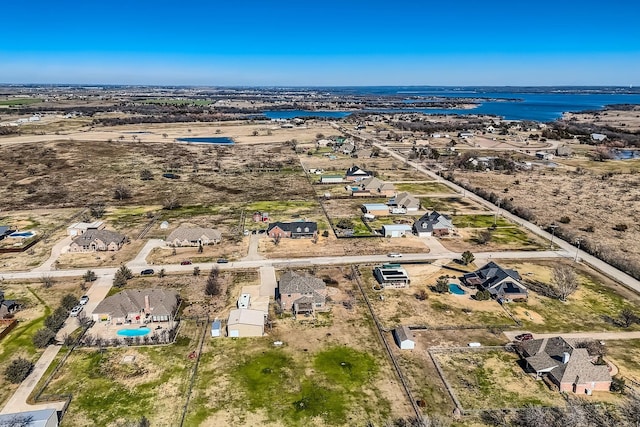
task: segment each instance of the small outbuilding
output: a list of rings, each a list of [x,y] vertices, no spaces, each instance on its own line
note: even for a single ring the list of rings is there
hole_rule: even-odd
[[[415,342],[413,334],[410,329],[406,326],[399,326],[393,330],[394,340],[395,338],[396,343],[400,349],[405,350],[413,350],[415,347]]]
[[[221,335],[221,322],[219,319],[215,319],[212,323],[211,330],[211,336],[214,337],[220,337]]]
[[[391,237],[395,238],[398,237],[402,237],[408,234],[411,234],[412,228],[410,225],[402,224],[390,224],[382,226],[382,232],[385,237]]]

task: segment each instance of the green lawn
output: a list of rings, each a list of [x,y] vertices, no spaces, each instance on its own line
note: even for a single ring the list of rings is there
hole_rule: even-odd
[[[399,192],[407,192],[411,193],[415,195],[420,195],[436,193],[439,194],[443,193],[447,194],[455,191],[443,184],[436,182],[427,182],[425,183],[403,183],[395,184],[396,190]]]
[[[290,201],[263,201],[253,202],[245,206],[245,208],[247,215],[251,215],[254,211],[267,212],[270,214],[293,214],[305,212],[315,212],[319,210],[319,207],[317,201],[301,200],[292,200]]]
[[[34,98],[14,98],[16,99],[0,100],[0,106],[9,106],[28,105],[42,102],[43,100],[42,99]]]
[[[377,377],[379,370],[378,362],[374,356],[345,346],[331,346],[313,354],[300,354],[285,348],[269,348],[265,340],[258,339],[248,342],[241,340],[214,340],[202,363],[203,368],[199,374],[196,387],[199,392],[192,401],[186,422],[190,426],[204,425],[208,418],[222,410],[221,416],[238,414],[237,424],[245,425],[249,422],[242,417],[244,413],[258,413],[264,416],[262,423],[291,426],[326,425],[348,425],[351,413],[363,410],[373,415],[388,411],[388,403],[379,399],[374,406],[369,397],[369,385]],[[212,365],[221,358],[226,362],[224,371],[213,370]],[[213,397],[210,390],[216,390]]]
[[[67,360],[43,394],[73,394],[73,398],[64,419],[66,426],[86,425],[90,423],[96,425],[111,425],[115,422],[125,423],[134,422],[145,416],[151,421],[151,425],[178,425],[181,417],[191,370],[194,360],[187,357],[191,351],[196,349],[198,333],[203,329],[196,327],[194,323],[183,321],[181,331],[175,344],[167,346],[154,346],[130,348],[109,348],[102,351],[95,349],[77,349]],[[125,355],[135,355],[134,361],[129,363],[122,361]]]
[[[452,217],[452,221],[454,226],[458,228],[487,228],[494,225],[494,220],[498,227],[508,226],[512,226],[513,224],[502,217],[498,217],[496,219],[495,215],[457,215]]]

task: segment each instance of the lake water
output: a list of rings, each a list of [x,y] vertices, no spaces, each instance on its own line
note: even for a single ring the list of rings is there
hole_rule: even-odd
[[[185,138],[177,138],[177,141],[192,143],[204,143],[222,145],[233,145],[234,143],[233,139],[226,137],[189,137]]]
[[[547,122],[560,118],[564,112],[573,112],[589,110],[598,110],[608,105],[619,104],[640,104],[640,93],[636,90],[626,90],[621,88],[611,89],[608,94],[601,88],[575,88],[562,90],[554,89],[535,88],[529,91],[525,88],[515,89],[511,91],[506,88],[469,88],[460,90],[449,88],[411,87],[358,87],[354,88],[323,88],[326,92],[339,94],[388,96],[396,98],[405,97],[406,109],[381,110],[367,110],[373,112],[387,113],[408,112],[419,112],[427,114],[487,114],[499,116],[509,120],[528,120]],[[348,111],[313,111],[291,110],[289,111],[264,111],[264,115],[272,119],[288,119],[298,117],[311,117],[342,118],[352,113]],[[462,98],[477,98],[478,106],[472,109],[445,109],[411,108],[411,103],[419,102],[456,100]]]

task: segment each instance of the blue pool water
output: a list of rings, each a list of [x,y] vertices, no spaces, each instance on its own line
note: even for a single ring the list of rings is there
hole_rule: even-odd
[[[454,294],[457,295],[464,295],[465,293],[465,292],[459,285],[455,284],[451,283],[453,284],[449,284],[449,291]]]
[[[143,328],[131,329],[122,329],[118,331],[117,330],[117,335],[122,336],[128,337],[143,336],[149,334],[151,330],[150,329],[146,327],[141,327]]]
[[[205,143],[223,145],[233,145],[234,143],[233,139],[226,137],[189,137],[185,138],[177,138],[177,141],[193,143]]]
[[[24,232],[16,232],[12,233],[7,237],[18,238],[29,238],[34,236],[36,234],[35,233],[31,231],[28,231]]]

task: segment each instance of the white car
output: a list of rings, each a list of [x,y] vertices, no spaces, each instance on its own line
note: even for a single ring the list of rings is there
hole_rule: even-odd
[[[402,254],[398,253],[389,253],[387,256],[391,258],[398,258],[402,257]]]
[[[73,307],[71,311],[70,312],[70,316],[73,317],[77,317],[83,309],[83,307],[82,305],[78,305],[74,307]]]
[[[85,295],[81,297],[79,301],[79,305],[86,305],[88,303],[89,299],[89,297]]]

